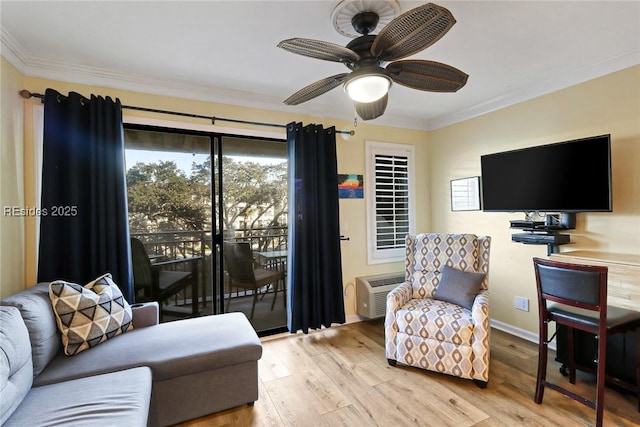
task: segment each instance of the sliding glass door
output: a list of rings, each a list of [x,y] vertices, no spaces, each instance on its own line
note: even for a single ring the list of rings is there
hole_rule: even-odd
[[[211,138],[205,134],[191,134],[164,129],[126,128],[125,133],[125,145],[129,222],[132,241],[134,284],[137,301],[155,300],[161,304],[161,320],[166,321],[212,313],[212,267],[215,263],[212,227],[214,220],[212,216],[211,155]]]
[[[220,293],[226,300],[225,311],[240,311],[246,314],[258,331],[271,331],[284,330],[287,322],[286,313],[286,303],[287,217],[288,213],[287,192],[287,181],[288,165],[285,141],[279,141],[233,136],[222,136],[221,140],[223,156],[217,172],[222,177],[221,198],[216,208],[222,211],[220,219],[226,275],[219,278],[221,287]]]
[[[285,141],[132,125],[126,125],[125,134],[129,219],[132,238],[140,242],[145,251],[143,256],[134,257],[134,279],[138,301],[157,300],[162,304],[162,321],[234,311],[244,312],[260,334],[283,330],[286,324],[286,292],[285,283],[287,236],[287,160]],[[225,244],[239,243],[247,250],[251,261],[242,265],[247,275],[250,268],[257,283],[250,285],[231,276],[230,254],[225,254]],[[159,283],[158,277],[144,278],[144,263],[157,277],[160,271],[165,283]],[[189,277],[176,284],[167,280],[181,275]],[[272,282],[265,282],[269,277],[278,277]]]

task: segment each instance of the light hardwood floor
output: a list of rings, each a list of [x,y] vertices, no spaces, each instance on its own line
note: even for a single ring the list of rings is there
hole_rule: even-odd
[[[263,341],[263,357],[259,362],[259,399],[253,407],[243,406],[184,423],[182,427],[229,426],[454,426],[589,426],[595,423],[595,411],[546,388],[543,404],[537,405],[533,400],[537,362],[537,345],[492,329],[491,348],[490,382],[485,390],[478,389],[471,381],[403,366],[389,367],[384,352],[384,336],[382,319],[350,324],[314,332],[307,335],[298,334]],[[605,397],[605,426],[638,426],[640,422],[636,397],[607,387]],[[590,376],[579,375],[574,391],[587,394],[592,399],[595,394],[595,383]],[[560,375],[554,353],[550,351],[548,379],[568,384],[568,380]]]

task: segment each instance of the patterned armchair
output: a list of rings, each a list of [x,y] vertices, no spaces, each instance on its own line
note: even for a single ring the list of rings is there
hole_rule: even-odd
[[[388,294],[385,323],[386,356],[390,365],[395,366],[395,362],[473,380],[481,388],[486,387],[489,377],[489,306],[488,273],[491,237],[479,237],[472,234],[419,234],[406,236],[406,281]],[[465,272],[485,273],[476,280],[481,281],[479,293],[469,302],[471,309],[433,298],[441,279],[444,265]]]

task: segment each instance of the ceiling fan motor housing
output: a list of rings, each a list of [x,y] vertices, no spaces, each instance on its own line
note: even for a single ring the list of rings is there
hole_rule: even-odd
[[[351,22],[353,26],[355,31],[360,34],[367,35],[374,31],[379,21],[379,16],[376,12],[366,11],[357,14],[352,18]]]
[[[373,35],[364,35],[352,40],[346,47],[357,53],[361,59],[357,62],[350,62],[344,64],[354,72],[349,74],[344,83],[344,89],[351,97],[359,102],[371,102],[380,99],[376,95],[373,100],[356,99],[349,89],[350,83],[360,79],[361,85],[368,85],[363,78],[369,76],[374,77],[374,80],[368,80],[371,82],[375,81],[377,83],[368,83],[375,85],[377,89],[368,88],[367,90],[371,92],[378,92],[381,88],[381,84],[384,88],[384,93],[386,93],[392,84],[392,80],[382,65],[383,61],[374,56],[371,50],[371,46],[377,36]],[[381,82],[386,81],[386,86]]]
[[[364,35],[350,41],[346,47],[357,53],[361,59],[356,63],[344,63],[349,69],[353,70],[372,65],[381,66],[384,62],[373,56],[371,50],[371,46],[375,39],[376,35]]]

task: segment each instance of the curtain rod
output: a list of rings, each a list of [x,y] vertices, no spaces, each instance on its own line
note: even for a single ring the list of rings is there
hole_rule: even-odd
[[[155,113],[174,115],[184,117],[205,119],[210,120],[214,126],[216,121],[220,121],[258,126],[286,128],[286,125],[272,123],[249,121],[211,116],[165,110],[141,107],[122,105],[122,108],[132,110]],[[33,97],[44,101],[44,95],[39,93],[33,93],[25,89],[24,89],[19,92],[22,97],[26,99]],[[356,132],[354,130],[348,131],[340,131],[336,130],[336,133],[353,136]]]

